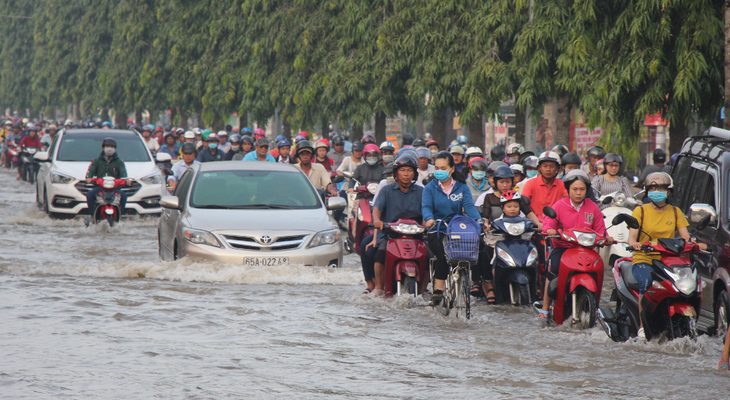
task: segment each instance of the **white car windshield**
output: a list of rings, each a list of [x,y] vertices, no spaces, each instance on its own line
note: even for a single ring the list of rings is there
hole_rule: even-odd
[[[143,142],[137,135],[131,134],[112,134],[96,132],[90,132],[88,133],[72,133],[64,135],[60,143],[57,157],[57,161],[78,162],[90,162],[102,154],[102,141],[106,138],[111,137],[117,142],[117,154],[120,159],[125,162],[145,162],[151,160],[149,152]]]
[[[317,192],[313,190],[308,180],[301,173],[280,171],[234,170],[226,171],[202,171],[198,173],[192,190],[190,205],[195,208],[246,209],[314,209],[322,206]]]

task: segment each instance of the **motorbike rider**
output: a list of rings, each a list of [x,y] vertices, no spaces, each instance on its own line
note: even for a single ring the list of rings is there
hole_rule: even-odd
[[[279,151],[279,155],[275,157],[275,162],[289,164],[295,164],[296,162],[294,158],[290,156],[291,146],[288,140],[284,139],[277,143],[277,147]]]
[[[381,143],[379,147],[381,154],[383,165],[387,165],[395,161],[395,157],[394,153],[395,151],[394,145],[390,141],[386,141]]]
[[[465,152],[465,163],[467,166],[469,165],[471,160],[475,158],[483,158],[484,154],[482,150],[478,147],[469,147]]]
[[[333,177],[335,174],[334,161],[328,157],[329,147],[329,141],[326,139],[321,139],[315,143],[315,156],[313,162],[316,163],[321,164],[329,174]]]
[[[218,150],[218,145],[219,141],[216,134],[209,134],[206,139],[206,142],[208,146],[207,148],[205,147],[199,151],[197,158],[198,161],[202,163],[208,162],[219,161],[223,160],[224,153]]]
[[[460,135],[457,139],[457,144],[458,144],[464,148],[468,148],[468,140],[466,136],[464,135]]]
[[[424,179],[426,178],[434,172],[434,166],[430,164],[431,158],[431,154],[429,150],[424,147],[422,147],[415,150],[418,156],[417,183],[422,184]]]
[[[401,147],[401,148],[412,147],[413,147],[414,138],[411,134],[407,133],[403,134],[401,140],[402,140]],[[364,140],[363,143],[365,144]]]
[[[380,159],[380,149],[374,144],[369,144],[364,147],[364,153],[365,163],[364,163],[356,168],[351,179],[348,184],[348,193],[354,193],[355,181],[359,182],[364,185],[370,182],[379,182],[382,178],[384,167]]]
[[[556,213],[556,219],[546,217],[542,229],[543,234],[551,236],[557,235],[557,229],[586,228],[592,229],[600,235],[606,236],[606,245],[613,244],[613,239],[607,233],[602,213],[597,205],[592,199],[594,198],[589,178],[587,174],[581,170],[573,170],[568,173],[562,182],[569,195],[557,201],[552,206]],[[557,278],[561,259],[566,250],[572,246],[563,240],[553,240],[554,249],[549,253],[544,291],[543,306],[538,317],[542,320],[547,320],[551,299],[548,295],[548,288],[550,281]]]
[[[566,146],[562,145],[557,145],[552,148],[552,151],[557,153],[561,158],[565,156],[568,152],[569,154],[569,150]]]
[[[671,173],[671,166],[665,165],[667,157],[667,153],[661,148],[658,148],[653,151],[652,155],[653,165],[648,165],[643,169],[641,174],[638,179],[637,187],[641,187],[649,174],[656,172],[664,172],[668,174]]]
[[[486,227],[486,223],[474,206],[471,194],[463,176],[458,172],[452,154],[443,150],[437,156],[435,163],[434,179],[425,186],[422,199],[422,214],[425,221],[425,226],[430,229],[427,238],[428,246],[436,258],[434,265],[433,304],[438,306],[443,298],[444,282],[448,274],[448,266],[446,260],[442,241],[439,236],[445,233],[445,226],[442,225],[433,230],[437,219],[442,219],[455,214],[468,216]],[[482,265],[481,255],[480,251],[480,265]],[[483,244],[480,240],[480,250]]]
[[[334,164],[334,169],[337,170],[345,159],[351,156],[353,154],[349,151],[345,151],[345,139],[339,135],[335,135],[332,140],[333,149],[328,153],[328,157],[333,160]]]
[[[373,225],[376,229],[375,233],[365,238],[362,243],[366,243],[363,253],[371,253],[363,255],[363,270],[368,287],[363,294],[371,292],[375,295],[383,294],[383,286],[385,279],[384,270],[387,244],[387,240],[382,232],[383,224],[397,221],[399,217],[421,215],[421,202],[424,188],[414,183],[416,176],[417,162],[411,154],[400,155],[392,165],[395,182],[385,186],[374,201],[372,216],[373,216]],[[373,271],[365,270],[368,257],[375,259]]]
[[[241,151],[233,156],[233,161],[239,161],[244,159],[246,155],[252,152],[254,143],[251,136],[241,136]]]
[[[218,140],[219,138],[218,150],[226,154],[229,150],[231,145],[228,141],[228,133],[226,130],[222,130],[218,132]]]
[[[567,153],[561,157],[561,171],[557,178],[561,178],[571,170],[577,169],[581,168],[582,161],[580,157],[577,153]]]
[[[160,145],[156,138],[152,138],[152,134],[155,128],[151,125],[145,125],[142,129],[142,136],[145,143],[148,149],[154,153],[159,151]]]
[[[363,144],[359,141],[355,141],[352,146],[352,155],[344,159],[340,166],[337,168],[336,173],[338,175],[344,175],[344,172],[354,173],[357,167],[363,164],[364,160],[362,159],[363,151]],[[345,179],[349,182],[349,177]]]
[[[173,190],[186,170],[193,165],[200,162],[196,159],[196,154],[197,150],[194,143],[184,143],[181,148],[182,156],[182,160],[172,165],[171,171],[172,175],[167,177],[168,184]]]
[[[43,136],[40,140],[45,150],[49,149],[55,139],[57,131],[57,126],[54,124],[50,124],[47,128],[47,134]]]
[[[28,147],[34,147],[41,150],[42,146],[41,142],[37,134],[38,128],[32,123],[28,123],[27,128],[27,135],[23,136],[20,142],[20,147],[19,145],[21,151]],[[19,162],[18,169],[18,175],[17,179],[27,180],[26,176],[21,177],[22,167],[22,162]]]
[[[540,175],[534,179],[527,181],[521,191],[521,195],[529,199],[531,208],[540,221],[544,220],[543,208],[546,206],[551,206],[561,199],[567,196],[568,194],[562,180],[555,177],[560,166],[560,159],[556,152],[549,152],[543,152],[538,159],[538,170]]]
[[[595,192],[596,196],[601,196],[616,192],[622,192],[628,197],[632,197],[633,193],[628,181],[625,177],[620,175],[623,161],[621,157],[615,153],[608,153],[604,159],[604,164],[605,168],[604,173],[593,178],[592,182],[592,186]],[[599,208],[604,209],[609,206],[601,204]]]
[[[431,157],[432,161],[433,161],[440,150],[440,147],[437,141],[430,139],[428,139],[425,145],[429,150],[431,154]]]
[[[224,155],[224,161],[229,161],[233,160],[234,156],[241,152],[241,136],[235,133],[229,137],[231,147],[230,145],[229,151]]]
[[[455,170],[463,175],[464,175],[463,169],[465,168],[464,161],[465,151],[463,147],[458,145],[454,145],[450,150],[450,154],[451,154],[455,164]],[[434,161],[435,164],[435,158]]]
[[[655,241],[661,238],[674,238],[676,233],[687,242],[692,241],[687,228],[689,224],[681,210],[669,204],[674,187],[672,178],[666,172],[655,172],[647,175],[645,188],[647,195],[642,206],[634,209],[632,216],[637,219],[640,225],[639,229],[629,229],[629,237],[628,244],[636,250],[633,255],[633,261],[632,272],[640,287],[639,292],[639,312],[642,313],[641,298],[652,285],[652,278],[651,274],[653,270],[652,261],[662,259],[658,253],[646,253],[640,251],[644,242],[650,240]],[[641,339],[645,339],[642,315],[638,335]],[[698,244],[703,251],[708,247],[703,243]]]
[[[498,145],[493,147],[490,151],[490,155],[491,159],[492,162],[496,161],[500,161],[504,162],[506,158],[506,152],[503,146]]]
[[[256,147],[255,151],[249,153],[244,156],[243,161],[256,161],[275,162],[275,158],[268,153],[269,145],[269,141],[263,137],[259,137],[256,141]]]
[[[173,161],[177,160],[179,155],[180,150],[180,146],[177,142],[175,135],[173,133],[169,133],[165,135],[165,143],[160,148],[159,153],[164,153],[170,155]]]
[[[514,178],[514,182],[515,186],[519,185],[523,180],[525,176],[525,172],[524,167],[520,164],[514,164],[509,166],[512,170],[515,176]]]
[[[598,159],[600,160],[596,161],[595,166],[596,175],[601,175],[605,173],[604,159]]]
[[[597,174],[595,166],[597,161],[604,158],[606,154],[605,150],[599,146],[594,146],[589,148],[587,152],[587,160],[582,164],[581,168],[592,180]]]
[[[508,163],[511,165],[519,164],[520,160],[520,156],[524,151],[524,147],[519,143],[513,143],[508,145],[506,149],[506,155],[508,159]]]
[[[99,157],[91,161],[86,176],[86,182],[91,183],[93,178],[103,178],[109,176],[118,179],[126,179],[127,175],[125,164],[118,156],[116,152],[117,144],[113,138],[105,138],[102,142],[102,151]],[[89,213],[93,216],[96,209],[96,195],[104,189],[99,186],[88,191],[86,195]],[[127,193],[118,189],[114,190],[120,194],[120,215],[124,213],[127,197]],[[131,180],[127,179],[127,186],[131,184]]]
[[[469,163],[469,169],[470,173],[467,177],[466,181],[472,195],[473,202],[475,202],[479,196],[487,191],[491,187],[488,185],[487,172],[488,166],[486,162],[483,158],[472,158]]]
[[[308,140],[301,140],[297,145],[296,152],[299,162],[295,165],[301,169],[316,189],[329,192],[331,196],[336,196],[337,192],[332,184],[330,175],[321,164],[319,164],[312,162],[314,151],[313,147]]]

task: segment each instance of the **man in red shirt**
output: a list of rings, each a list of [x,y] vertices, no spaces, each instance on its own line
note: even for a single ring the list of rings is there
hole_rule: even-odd
[[[530,199],[530,206],[537,217],[542,222],[544,218],[543,208],[546,206],[551,206],[560,199],[567,196],[567,192],[561,179],[556,178],[560,165],[560,159],[557,153],[551,151],[540,154],[538,162],[538,171],[540,175],[534,179],[528,181],[522,191],[522,196]]]
[[[30,147],[34,147],[38,149],[42,149],[42,145],[38,136],[38,128],[34,124],[30,123],[27,126],[28,131],[28,135],[24,136],[21,140],[20,144],[21,152],[25,148]],[[22,163],[19,163],[18,170],[18,180],[23,179],[24,181],[27,180],[27,176],[22,176]]]

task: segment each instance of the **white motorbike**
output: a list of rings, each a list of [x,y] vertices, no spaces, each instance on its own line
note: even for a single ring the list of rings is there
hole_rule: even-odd
[[[621,224],[612,226],[607,229],[607,234],[616,240],[614,244],[610,246],[605,246],[600,249],[599,253],[603,260],[604,264],[607,268],[612,268],[616,260],[625,257],[632,257],[632,252],[625,250],[628,244],[629,230],[626,224]],[[602,212],[605,221],[612,221],[615,216],[619,214],[626,214],[631,215],[634,209],[638,206],[638,202],[634,197],[628,196],[622,192],[614,192],[600,197],[599,203],[609,205]]]

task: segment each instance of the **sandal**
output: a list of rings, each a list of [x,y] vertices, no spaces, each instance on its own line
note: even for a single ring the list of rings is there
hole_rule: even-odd
[[[538,318],[539,321],[543,321],[547,322],[549,318],[549,314],[548,311],[542,310],[538,310],[539,313],[537,318]]]
[[[372,289],[368,288],[366,288],[362,293],[362,295],[368,295],[372,293]]]
[[[435,289],[433,290],[432,301],[432,305],[434,306],[438,306],[441,302],[443,299],[443,290]]]
[[[470,295],[477,298],[482,297],[482,288],[480,284],[478,283],[474,283],[470,291]]]
[[[496,299],[495,292],[493,288],[489,288],[486,295],[487,304],[494,304],[496,303]]]

